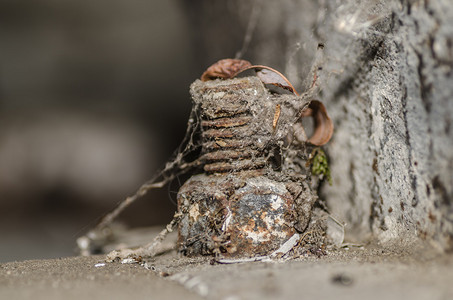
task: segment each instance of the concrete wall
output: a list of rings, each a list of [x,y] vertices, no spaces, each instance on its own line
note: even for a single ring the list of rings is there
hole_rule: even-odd
[[[338,11],[339,7],[328,7],[323,26],[328,59],[328,68],[334,64],[334,60],[346,60],[341,73],[326,82],[324,98],[337,125],[334,139],[328,148],[332,159],[334,185],[325,189],[324,194],[333,210],[348,222],[351,227],[362,233],[370,231],[382,242],[398,241],[417,238],[433,241],[443,249],[453,248],[453,171],[453,133],[450,127],[453,117],[453,93],[452,78],[453,54],[452,50],[453,28],[453,9],[449,1],[389,2],[373,6],[358,5],[351,7],[351,13],[361,9],[358,20],[341,34],[332,29],[338,28],[333,12]],[[375,17],[375,26],[367,26],[366,21]]]
[[[249,48],[244,57],[257,64],[266,64],[281,70],[299,87],[304,84],[303,80],[313,60],[317,43],[322,42],[325,46],[319,81],[322,89],[320,96],[335,123],[336,129],[332,140],[326,148],[331,160],[333,186],[324,185],[322,193],[333,213],[347,224],[346,230],[350,237],[360,240],[372,236],[382,243],[428,241],[442,249],[453,249],[453,132],[451,125],[453,118],[453,48],[453,7],[449,0],[422,1],[286,1],[277,2],[261,1],[240,3],[244,25],[250,20],[254,8],[259,7],[255,30]]]

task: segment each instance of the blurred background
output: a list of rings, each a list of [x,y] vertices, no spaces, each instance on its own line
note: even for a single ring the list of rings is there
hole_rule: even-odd
[[[233,57],[242,46],[248,18],[252,10],[252,1],[193,1],[173,0],[159,1],[125,0],[70,1],[42,0],[28,1],[0,0],[0,262],[75,255],[75,239],[95,225],[98,218],[135,190],[165,164],[182,139],[191,105],[188,89],[191,82],[198,78],[206,67],[222,58]],[[145,226],[168,223],[175,209],[174,200],[178,182],[169,187],[152,193],[129,208],[119,219],[130,226]],[[244,12],[243,20],[237,12]]]

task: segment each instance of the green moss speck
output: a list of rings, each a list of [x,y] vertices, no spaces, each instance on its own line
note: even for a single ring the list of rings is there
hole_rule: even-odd
[[[310,160],[312,164],[311,171],[313,175],[322,177],[321,178],[321,179],[326,178],[330,185],[332,185],[331,173],[330,170],[327,157],[324,151],[320,148],[315,148],[312,152],[310,156],[311,158]]]

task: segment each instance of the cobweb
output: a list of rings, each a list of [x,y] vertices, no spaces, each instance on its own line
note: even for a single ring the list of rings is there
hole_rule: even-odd
[[[201,142],[198,136],[200,125],[200,119],[198,113],[198,105],[194,103],[188,120],[185,135],[180,145],[175,152],[172,159],[168,161],[163,169],[157,172],[155,176],[140,186],[136,192],[122,201],[113,209],[103,217],[94,228],[89,231],[86,235],[78,238],[77,243],[82,255],[90,255],[103,245],[103,241],[110,232],[105,230],[113,221],[118,215],[133,203],[147,194],[151,190],[164,187],[174,179],[183,174],[198,168],[201,164],[200,160],[196,159],[190,160],[201,148]],[[177,212],[172,220],[165,228],[166,233],[161,233],[154,242],[161,241],[168,232],[172,231],[173,227],[177,224]]]
[[[89,255],[96,251],[103,246],[106,236],[110,234],[109,226],[117,217],[122,212],[133,203],[145,195],[151,190],[161,188],[165,186],[180,175],[193,171],[202,166],[202,161],[195,155],[200,152],[201,146],[201,140],[199,136],[200,130],[199,106],[194,102],[188,119],[186,132],[183,140],[178,148],[173,155],[172,159],[168,161],[163,169],[156,173],[156,175],[139,187],[135,193],[122,201],[112,210],[103,217],[101,219],[96,226],[85,235],[77,239],[78,246],[82,255]],[[244,38],[242,46],[236,54],[236,58],[241,58],[248,51],[258,24],[264,5],[262,0],[253,0],[247,27],[244,34]],[[309,89],[304,92],[305,96],[314,97],[317,90],[319,80],[321,76],[321,66],[324,61],[323,51],[324,46],[321,42],[317,46],[310,70],[306,75],[305,84]],[[153,241],[144,247],[149,252],[171,232],[178,222],[180,217],[180,212],[177,211],[171,221]],[[288,63],[295,64],[294,60],[296,55],[301,49],[301,41],[296,41],[288,58]]]

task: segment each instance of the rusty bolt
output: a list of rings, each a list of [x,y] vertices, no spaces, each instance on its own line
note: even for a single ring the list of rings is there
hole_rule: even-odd
[[[317,152],[316,147],[326,144],[332,136],[333,124],[321,102],[311,99],[314,94],[313,87],[300,96],[289,81],[279,72],[267,66],[251,65],[248,61],[225,59],[214,64],[203,74],[202,78],[191,85],[191,95],[194,104],[183,144],[174,160],[169,162],[153,179],[143,184],[138,190],[101,219],[97,226],[86,235],[78,239],[79,248],[85,254],[105,243],[106,237],[105,230],[118,214],[149,190],[162,187],[180,174],[199,169],[201,174],[192,176],[180,189],[177,196],[178,208],[173,219],[151,243],[135,250],[113,251],[108,255],[108,259],[154,256],[157,247],[174,226],[178,225],[178,250],[187,255],[210,254],[227,257],[252,257],[277,253],[280,258],[282,248],[292,250],[296,256],[303,244],[316,244],[314,249],[322,249],[325,229],[319,209],[312,209],[317,199],[316,191],[319,178],[311,176],[310,166],[313,159],[309,154]],[[299,119],[309,116],[314,117],[314,132],[309,139]],[[287,90],[292,94],[275,94],[266,89],[265,85],[272,85]],[[256,71],[256,76],[233,79],[240,73],[252,69]],[[200,156],[191,161],[186,160],[198,151],[201,147]],[[310,241],[303,240],[310,235]]]
[[[275,250],[298,231],[303,233],[310,219],[312,207],[317,197],[310,187],[315,186],[305,165],[310,146],[306,141],[294,141],[293,125],[301,111],[307,104],[295,95],[279,95],[271,94],[256,76],[235,79],[219,80],[202,82],[198,80],[191,85],[191,95],[200,117],[203,173],[191,177],[180,189],[177,196],[179,210],[186,212],[179,223],[179,250],[186,255],[207,254],[215,254],[227,257],[250,257],[268,254]]]

